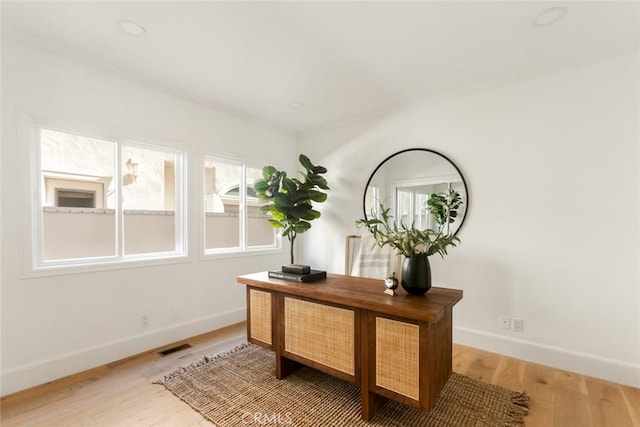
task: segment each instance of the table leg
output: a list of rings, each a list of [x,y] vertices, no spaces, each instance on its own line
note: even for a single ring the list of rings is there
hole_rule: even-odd
[[[370,391],[375,383],[375,350],[376,346],[375,337],[375,317],[373,314],[363,310],[360,314],[360,365],[361,413],[362,419],[368,422],[373,418],[378,410],[387,399],[384,397]]]
[[[303,365],[295,361],[286,358],[286,357],[276,354],[276,376],[278,379],[282,379],[286,377],[290,374],[294,372],[298,369],[303,366]]]
[[[363,390],[361,390],[361,413],[363,421],[371,421],[379,409],[384,403],[386,400],[386,398],[371,392]]]

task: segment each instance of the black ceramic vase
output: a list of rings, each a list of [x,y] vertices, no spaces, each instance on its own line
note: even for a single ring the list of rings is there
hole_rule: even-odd
[[[431,274],[428,256],[424,253],[420,253],[404,258],[402,266],[401,285],[406,292],[413,295],[424,295],[431,287]]]

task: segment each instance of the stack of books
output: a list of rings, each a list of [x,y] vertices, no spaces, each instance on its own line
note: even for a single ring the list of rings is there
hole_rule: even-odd
[[[325,279],[326,277],[326,271],[317,270],[311,269],[309,265],[292,264],[290,265],[283,265],[281,270],[272,270],[268,271],[268,277],[298,282],[310,282]]]

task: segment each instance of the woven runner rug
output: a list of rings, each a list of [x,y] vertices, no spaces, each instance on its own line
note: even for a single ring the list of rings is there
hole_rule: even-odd
[[[388,400],[370,423],[361,420],[359,387],[304,366],[281,381],[274,376],[275,358],[274,353],[246,342],[227,352],[198,361],[187,367],[183,367],[157,381],[218,427],[253,425],[258,426],[316,426],[320,427],[345,426],[383,426],[404,427],[433,426],[444,427],[483,426],[492,427],[523,426],[528,404],[528,398],[525,392],[516,392],[481,382],[459,374],[453,373],[441,393],[434,408],[427,414],[394,401]]]

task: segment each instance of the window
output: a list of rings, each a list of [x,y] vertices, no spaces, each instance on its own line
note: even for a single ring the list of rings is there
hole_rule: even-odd
[[[91,192],[76,190],[64,190],[56,189],[56,206],[63,207],[82,207],[95,208],[95,192]]]
[[[261,169],[249,167],[241,162],[207,156],[205,160],[204,171],[204,198],[205,202],[204,237],[206,253],[213,253],[270,248],[275,248],[277,244],[275,229],[270,226],[268,221],[270,216],[260,210],[262,204],[252,187],[255,182],[262,177]]]
[[[397,220],[398,227],[402,224],[423,230],[432,227],[431,218],[427,209],[426,202],[430,195],[429,190],[417,187],[413,187],[401,188],[396,188],[397,211],[399,214]]]
[[[182,210],[182,154],[176,150],[129,141],[105,139],[45,128],[39,128],[39,159],[40,205],[36,211],[38,245],[36,266],[73,265],[182,255],[186,252],[184,242],[184,216]]]

